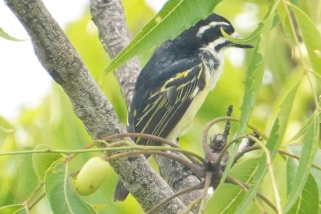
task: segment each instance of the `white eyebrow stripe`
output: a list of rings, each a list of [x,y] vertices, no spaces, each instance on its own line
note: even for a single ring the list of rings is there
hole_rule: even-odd
[[[200,27],[200,28],[197,33],[196,35],[197,37],[201,37],[201,36],[207,29],[218,26],[219,25],[229,25],[228,23],[224,22],[212,22],[208,24],[208,25]]]
[[[214,27],[218,25],[230,25],[228,23],[224,22],[211,22],[209,25],[209,26]]]

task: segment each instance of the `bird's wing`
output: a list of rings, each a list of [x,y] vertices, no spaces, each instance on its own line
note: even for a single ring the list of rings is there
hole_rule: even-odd
[[[129,113],[129,125],[133,128],[135,133],[141,133],[150,134],[166,138],[180,120],[190,105],[195,96],[205,87],[205,72],[202,63],[195,64],[182,72],[176,71],[171,71],[173,75],[171,76],[159,86],[150,90],[150,86],[146,89],[138,90],[135,92],[144,94],[145,95],[138,94],[133,98],[136,105]],[[155,145],[159,144],[150,140],[140,138],[136,139],[136,144],[147,145]],[[182,68],[182,66],[175,66],[175,68]]]

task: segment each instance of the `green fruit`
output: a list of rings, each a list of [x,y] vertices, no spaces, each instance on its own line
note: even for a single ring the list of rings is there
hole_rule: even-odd
[[[109,163],[101,158],[102,157],[93,157],[85,163],[85,164],[80,171],[76,179],[75,184],[76,191],[81,195],[89,195],[96,191],[101,185],[105,179],[107,175],[107,172],[109,167]]]

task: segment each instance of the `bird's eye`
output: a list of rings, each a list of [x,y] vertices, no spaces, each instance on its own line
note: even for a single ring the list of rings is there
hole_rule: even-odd
[[[225,32],[230,35],[234,32],[234,29],[229,25],[221,25],[221,27],[223,30]]]

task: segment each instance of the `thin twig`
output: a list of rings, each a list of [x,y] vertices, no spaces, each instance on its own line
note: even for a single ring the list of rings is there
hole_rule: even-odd
[[[29,200],[30,202],[31,200],[40,189],[44,186],[44,182],[42,182],[39,184],[38,185],[32,192],[24,202],[24,204],[29,204]],[[33,207],[31,206],[27,206],[31,209]]]
[[[237,118],[225,116],[224,117],[220,117],[213,120],[206,124],[205,128],[203,130],[202,140],[202,144],[207,144],[207,139],[208,133],[211,127],[217,123],[223,121],[227,120],[237,122],[239,122],[239,119]],[[247,124],[247,127],[251,129],[253,131],[257,133],[265,140],[269,139],[268,138],[264,133],[260,131],[256,128],[253,126],[249,124]]]
[[[40,200],[46,196],[46,193],[44,192],[42,193],[33,201],[32,201],[28,207],[29,210],[33,208]]]
[[[242,156],[251,151],[257,150],[261,148],[260,146],[252,146],[250,147],[244,148],[242,151],[237,153],[234,159],[234,161],[233,166]]]
[[[173,153],[171,153],[160,151],[161,150],[167,151],[166,148],[163,147],[153,148],[157,146],[153,146],[148,150],[144,149],[140,150],[136,150],[124,152],[110,156],[105,159],[108,161],[112,161],[118,159],[140,154],[159,155],[167,157],[180,163],[189,168],[193,173],[199,177],[204,177],[205,175],[204,169],[198,165],[196,165],[186,160],[180,156]],[[154,150],[149,150],[152,149]],[[176,150],[179,151],[181,150]]]
[[[294,158],[298,160],[300,160],[301,157],[298,156],[287,152],[282,150],[278,150],[279,153],[290,157]],[[312,167],[316,169],[321,171],[321,166],[314,164],[312,164]]]
[[[101,140],[109,141],[120,138],[124,138],[129,137],[133,138],[138,137],[142,138],[149,139],[162,143],[174,148],[182,148],[177,145],[179,144],[173,143],[173,142],[161,137],[149,134],[139,133],[120,133],[122,134],[117,134],[105,137]],[[187,155],[189,154],[185,154],[187,158],[189,158],[193,163],[198,164],[198,161],[192,156]]]
[[[200,214],[204,208],[205,206],[205,202],[208,192],[208,191],[210,187],[213,174],[213,172],[207,172],[206,175],[203,191],[201,197],[201,199],[199,208],[198,213]]]

